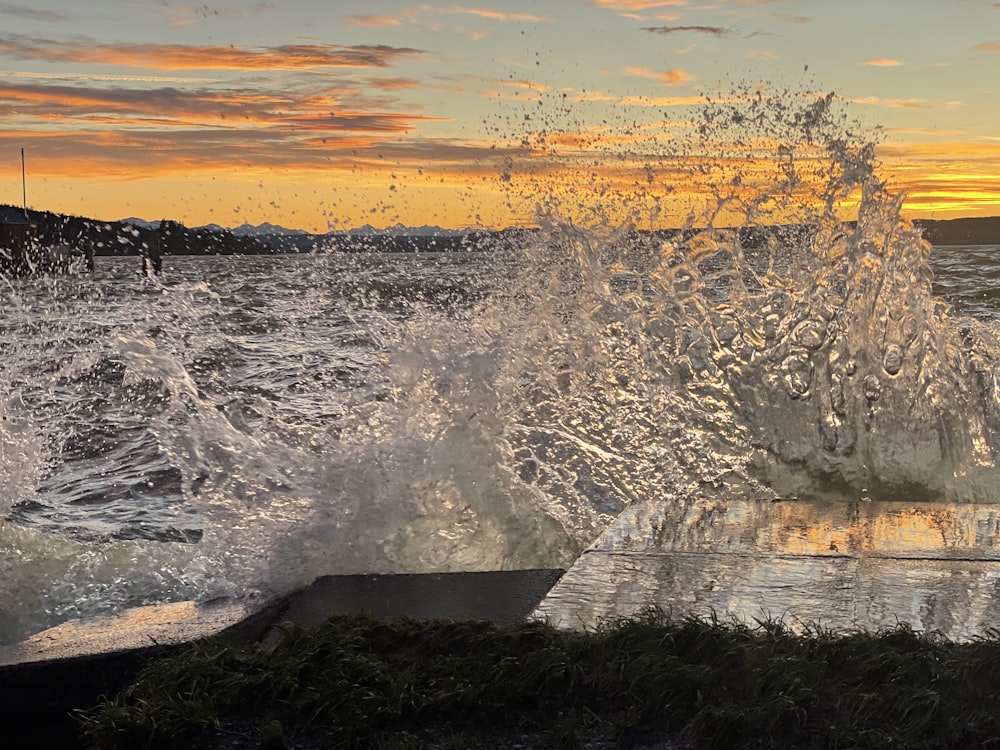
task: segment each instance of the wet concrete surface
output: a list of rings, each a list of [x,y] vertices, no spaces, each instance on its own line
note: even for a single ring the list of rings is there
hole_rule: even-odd
[[[543,601],[534,615],[566,628],[592,627],[603,619],[627,616],[653,605],[674,613],[737,619],[751,623],[756,619],[781,619],[795,628],[811,623],[839,630],[887,628],[903,622],[918,630],[936,631],[953,640],[969,640],[1000,624],[1000,508],[988,505],[920,502],[698,501],[638,504],[622,514],[610,530],[581,556]]]
[[[124,687],[150,659],[204,638],[219,637],[238,642],[265,641],[282,623],[293,622],[307,627],[319,625],[332,614],[365,611],[387,618],[410,617],[421,619],[489,620],[502,624],[518,622],[528,617],[564,571],[560,569],[433,574],[332,576],[320,578],[308,587],[284,597],[239,601],[221,600],[207,603],[179,602],[131,609],[115,616],[70,621],[0,649],[0,748],[78,747],[77,725],[71,716],[73,709],[87,708]]]

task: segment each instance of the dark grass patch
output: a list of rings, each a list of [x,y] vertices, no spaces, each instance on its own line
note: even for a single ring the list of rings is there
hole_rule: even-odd
[[[234,647],[208,641],[152,664],[122,694],[80,714],[86,733],[96,748],[167,747],[526,747],[593,748],[634,746],[876,748],[1000,747],[1000,640],[995,632],[982,640],[960,645],[902,627],[877,633],[838,633],[815,628],[797,636],[777,621],[749,625],[691,618],[675,620],[655,610],[583,633],[558,631],[539,622],[501,628],[486,622],[385,621],[366,615],[337,616],[312,631],[289,626],[275,646]]]

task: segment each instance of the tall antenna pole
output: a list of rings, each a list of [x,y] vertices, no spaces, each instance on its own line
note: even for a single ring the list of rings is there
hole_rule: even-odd
[[[27,217],[26,196],[25,162],[24,148],[22,146],[21,151],[22,179],[22,189],[23,211]]]

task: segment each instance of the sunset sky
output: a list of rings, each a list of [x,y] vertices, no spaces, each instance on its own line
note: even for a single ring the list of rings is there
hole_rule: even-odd
[[[372,225],[502,226],[533,223],[536,204],[556,195],[566,213],[615,212],[615,205],[661,206],[655,222],[675,226],[694,201],[656,150],[679,150],[704,96],[719,98],[741,86],[761,91],[833,91],[865,126],[885,128],[877,153],[888,183],[907,190],[909,214],[937,218],[1000,214],[1000,2],[968,0],[510,0],[499,2],[256,0],[189,4],[172,0],[0,0],[0,203],[21,204],[21,148],[25,150],[29,207],[108,220],[130,217],[175,219],[189,226],[269,222],[314,231]]]

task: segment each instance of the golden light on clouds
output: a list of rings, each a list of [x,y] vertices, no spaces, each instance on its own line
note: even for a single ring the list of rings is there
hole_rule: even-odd
[[[491,20],[507,22],[511,21],[516,22],[523,22],[536,23],[547,22],[552,20],[550,16],[524,13],[518,13],[482,8],[468,8],[451,6],[449,12],[472,15]]]
[[[688,0],[593,0],[593,4],[598,7],[621,11],[626,11],[631,12],[642,11],[664,7],[682,7],[688,5]]]
[[[654,71],[642,66],[625,66],[624,71],[627,75],[638,77],[655,79],[665,84],[673,86],[687,84],[694,80],[694,76],[684,70],[677,68],[671,69],[664,71]]]
[[[959,10],[939,11],[943,23],[980,13],[942,44],[930,45],[911,27],[905,58],[892,57],[883,32],[851,25],[838,14],[797,15],[791,2],[752,0],[695,3],[690,0],[586,0],[576,3],[422,1],[393,5],[351,0],[335,3],[122,4],[122,19],[97,18],[91,5],[66,3],[66,11],[30,9],[25,3],[0,10],[0,204],[19,184],[19,164],[2,156],[26,148],[40,206],[59,211],[47,196],[71,194],[57,185],[76,185],[80,212],[112,217],[143,212],[113,202],[172,195],[175,188],[212,197],[185,202],[177,219],[205,223],[237,192],[281,191],[280,210],[318,198],[293,186],[307,184],[337,192],[327,214],[299,207],[296,221],[355,223],[420,220],[424,210],[447,226],[530,220],[534,204],[546,193],[568,204],[601,204],[604,195],[675,223],[694,211],[697,170],[714,170],[697,140],[700,107],[725,100],[728,81],[744,75],[769,92],[766,76],[792,81],[807,65],[821,73],[803,86],[834,89],[872,124],[884,123],[897,142],[878,149],[887,180],[909,191],[911,210],[1000,214],[995,124],[1000,118],[990,93],[1000,74],[1000,41],[981,32],[999,17],[990,5],[964,3]],[[716,158],[750,176],[762,174],[782,144],[759,142]],[[230,199],[259,213],[250,220],[282,223],[282,217],[267,215],[269,200]],[[676,151],[689,160],[685,169],[671,161]]]
[[[877,152],[887,170],[887,175],[893,187],[908,192],[905,207],[910,213],[924,213],[929,212],[966,215],[1000,215],[1000,142],[986,142],[945,140],[943,141],[882,144]]]
[[[397,26],[400,24],[399,19],[389,16],[368,14],[354,14],[348,17],[350,21],[353,25],[377,28]]]
[[[94,63],[160,70],[305,70],[316,68],[387,68],[404,59],[424,55],[423,50],[382,45],[342,45],[298,44],[264,48],[228,46],[192,46],[173,44],[131,44],[93,45],[82,43],[55,44],[46,40],[16,38],[9,35],[0,37],[0,54],[24,60],[35,59],[66,63]]]
[[[916,98],[904,99],[869,96],[850,99],[855,103],[882,107],[927,110],[954,110],[964,106],[966,102],[958,101],[937,102]]]

